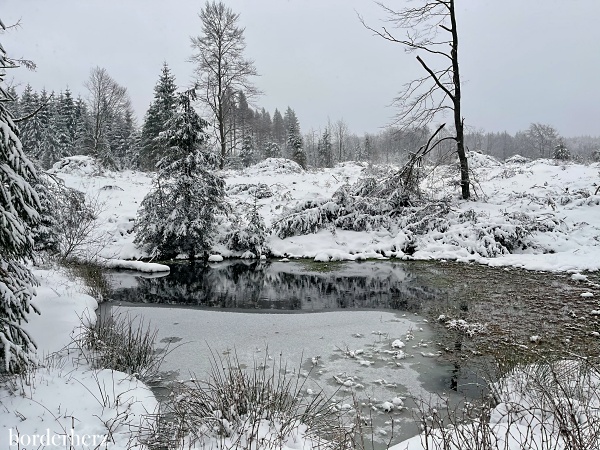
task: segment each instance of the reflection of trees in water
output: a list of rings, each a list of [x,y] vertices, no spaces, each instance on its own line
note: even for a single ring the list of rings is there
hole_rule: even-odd
[[[338,272],[293,272],[279,270],[268,262],[232,261],[212,266],[200,264],[174,264],[168,277],[156,278],[137,278],[137,287],[116,290],[113,296],[115,300],[151,303],[175,303],[208,307],[256,309],[315,310],[347,308],[379,308],[419,311],[422,302],[440,297],[440,291],[423,285],[417,276],[402,272],[402,277],[398,277],[398,267],[381,265],[375,274],[365,271],[365,275],[354,272],[348,275]]]

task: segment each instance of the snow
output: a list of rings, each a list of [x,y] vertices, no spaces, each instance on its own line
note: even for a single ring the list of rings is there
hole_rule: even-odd
[[[163,264],[151,263],[140,261],[133,261],[113,259],[111,260],[107,260],[103,263],[107,268],[116,269],[121,269],[134,270],[142,272],[151,273],[161,273],[170,271],[170,267]]]
[[[407,256],[400,250],[412,237],[405,229],[385,229],[360,232],[326,228],[304,235],[281,238],[271,234],[267,242],[273,256],[281,258],[309,258],[321,261],[377,259],[396,257],[408,259],[440,259],[482,263],[495,267],[510,266],[532,270],[572,272],[574,279],[584,281],[582,271],[600,269],[600,195],[593,194],[599,179],[600,164],[557,163],[553,160],[529,160],[513,157],[503,163],[489,156],[469,152],[473,180],[477,181],[474,198],[469,201],[459,200],[453,181],[457,175],[446,166],[432,171],[421,185],[425,195],[433,199],[450,199],[446,230],[433,229],[414,237],[416,252]],[[274,194],[256,200],[267,227],[294,207],[310,202],[327,202],[341,185],[354,182],[368,171],[367,165],[348,162],[329,169],[305,171],[294,162],[280,158],[271,158],[244,170],[223,172],[232,206],[253,204],[252,186],[262,185]],[[135,234],[133,224],[139,204],[151,187],[152,175],[133,171],[115,172],[102,172],[90,157],[74,156],[60,161],[50,170],[63,179],[68,186],[84,191],[92,198],[98,198],[104,206],[99,226],[111,237],[102,256],[112,259],[139,259],[147,255],[133,245]],[[531,228],[524,238],[528,248],[492,255],[481,238],[482,233],[500,233],[515,229],[521,223]],[[251,257],[230,251],[219,243],[213,250],[224,257]],[[102,189],[113,185],[120,189]],[[223,233],[229,228],[224,224]]]
[[[391,447],[390,450],[419,450],[431,448],[446,448],[454,450],[465,448],[477,448],[481,442],[489,442],[492,448],[511,450],[520,450],[526,448],[540,448],[565,449],[577,441],[576,448],[597,448],[598,440],[597,436],[600,378],[597,368],[591,370],[580,361],[560,361],[553,363],[551,372],[546,366],[531,365],[517,368],[496,383],[491,387],[498,403],[491,411],[489,423],[483,423],[476,421],[459,425],[453,430],[447,428],[444,433],[446,438],[451,437],[451,442],[444,444],[441,431],[435,430],[427,437],[423,434],[414,437]],[[486,434],[487,439],[483,440],[482,433]],[[561,380],[559,386],[556,380]]]
[[[267,242],[272,254],[283,262],[295,258],[309,258],[321,261],[397,258],[451,260],[480,263],[496,267],[517,267],[526,269],[569,273],[572,281],[587,282],[585,271],[600,270],[600,196],[593,194],[599,179],[600,163],[588,165],[513,157],[503,163],[484,155],[469,153],[476,195],[471,201],[460,200],[455,182],[456,174],[451,167],[433,169],[421,186],[429,199],[448,201],[447,228],[431,228],[416,236],[404,228],[377,229],[361,232],[327,228],[305,235],[280,238],[272,234]],[[108,448],[123,449],[145,413],[155,411],[156,401],[147,387],[131,375],[105,370],[94,370],[65,350],[71,343],[81,320],[94,320],[95,300],[81,292],[83,288],[56,271],[35,270],[41,283],[34,304],[43,314],[31,317],[27,327],[38,346],[38,358],[46,365],[34,371],[30,380],[9,392],[8,384],[1,388],[3,411],[0,417],[0,437],[18,428],[20,435],[41,433],[43,429],[70,430],[74,422],[76,434],[107,435],[110,423],[115,441]],[[393,346],[394,339],[408,341],[409,331],[398,328],[385,341],[382,334],[372,334],[370,326],[383,320],[389,329],[396,325],[385,321],[388,313],[358,312],[343,317],[348,321],[342,330],[331,325],[334,312],[305,315],[253,315],[250,321],[245,314],[190,310],[183,325],[170,309],[154,309],[162,338],[185,335],[188,340],[212,342],[219,335],[219,346],[234,349],[244,344],[243,358],[266,351],[266,341],[278,343],[268,351],[275,356],[279,352],[291,357],[306,349],[307,360],[333,384],[353,388],[383,389],[375,410],[398,410],[403,404],[400,394],[424,392],[418,380],[425,367],[434,367],[436,353]],[[101,256],[109,260],[108,265],[153,273],[165,270],[163,266],[137,261],[147,255],[133,245],[135,234],[133,226],[139,204],[150,189],[153,175],[133,171],[103,172],[91,157],[75,156],[57,162],[50,171],[64,180],[66,185],[82,191],[103,204],[98,226],[109,238]],[[286,159],[270,159],[244,170],[224,172],[233,206],[253,202],[252,188],[230,189],[237,185],[265,185],[272,194],[256,200],[267,227],[295,207],[310,202],[325,204],[342,184],[354,182],[369,169],[364,164],[346,163],[318,171],[306,170]],[[485,231],[506,232],[523,224],[530,226],[523,239],[527,246],[491,255],[481,237]],[[527,392],[518,393],[518,372],[498,386],[499,393],[506,403],[532,404]],[[383,339],[379,353],[331,347],[345,345],[341,336],[353,341],[357,336]],[[176,358],[181,371],[198,371],[203,360],[191,346],[182,346]],[[440,316],[440,321],[466,333],[485,332],[485,324],[471,324]],[[507,412],[497,408],[492,415],[491,429],[503,432],[514,425],[500,419]],[[301,425],[283,448],[310,448],[310,442],[304,440]],[[213,261],[239,256],[218,243],[213,250]],[[424,448],[419,435],[393,447],[397,450]],[[320,358],[325,351],[336,354],[343,369],[333,374],[330,358]],[[410,256],[400,250],[412,238],[415,250]],[[372,363],[382,356],[390,359],[384,368]],[[305,339],[317,335],[316,341],[299,342],[290,339]],[[386,381],[398,379],[401,372],[402,387]],[[521,448],[516,438],[506,448]],[[594,296],[592,292],[581,292],[582,297]],[[415,370],[413,361],[419,361],[419,371]],[[377,370],[378,378],[366,375]],[[545,418],[533,415],[544,425]],[[517,428],[510,435],[519,436]],[[422,333],[418,327],[412,333]]]
[[[110,370],[97,370],[90,367],[73,344],[82,322],[95,322],[97,303],[93,298],[81,292],[81,284],[68,278],[58,271],[35,269],[34,274],[40,283],[34,302],[41,314],[31,316],[25,327],[37,344],[37,354],[40,366],[21,379],[15,377],[14,382],[3,384],[0,388],[3,410],[0,416],[0,438],[4,448],[43,448],[49,450],[63,450],[70,447],[81,449],[107,448],[113,450],[124,450],[132,440],[132,432],[145,425],[148,415],[156,411],[157,403],[149,388],[132,376]]]

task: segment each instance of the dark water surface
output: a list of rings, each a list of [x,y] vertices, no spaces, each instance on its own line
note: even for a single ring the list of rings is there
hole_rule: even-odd
[[[390,309],[418,313],[424,303],[448,298],[448,290],[430,285],[428,279],[441,273],[433,266],[425,264],[387,261],[383,262],[350,262],[330,263],[229,260],[221,263],[201,264],[176,263],[171,265],[171,272],[165,276],[149,276],[135,272],[116,272],[112,273],[113,300],[149,304],[183,305],[206,308],[219,308],[248,310],[315,311],[349,309]]]

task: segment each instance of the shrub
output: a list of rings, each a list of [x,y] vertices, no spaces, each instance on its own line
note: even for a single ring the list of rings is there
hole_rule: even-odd
[[[171,435],[180,438],[176,446],[171,443],[171,448],[201,448],[205,445],[212,449],[211,442],[219,443],[213,448],[266,449],[280,449],[288,439],[298,437],[297,433],[301,430],[304,438],[312,441],[313,448],[332,449],[349,448],[349,434],[340,420],[340,413],[330,406],[330,400],[321,393],[310,396],[303,390],[304,381],[300,379],[299,372],[292,376],[288,376],[286,367],[280,360],[267,367],[268,357],[248,369],[243,369],[236,356],[223,360],[212,354],[212,368],[207,381],[194,380],[190,383],[177,383],[173,393],[174,402],[168,415],[175,418],[177,432]]]
[[[157,372],[166,352],[158,353],[155,349],[155,343],[157,331],[141,319],[127,314],[118,313],[105,315],[101,314],[95,322],[82,317],[82,331],[76,338],[75,342],[82,351],[85,358],[94,368],[110,369],[136,375],[139,379],[146,380],[151,379]]]

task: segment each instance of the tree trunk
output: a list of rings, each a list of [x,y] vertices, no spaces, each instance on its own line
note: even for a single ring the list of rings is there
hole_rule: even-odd
[[[461,115],[461,90],[459,69],[458,56],[458,36],[454,6],[454,0],[450,0],[450,12],[452,39],[452,47],[451,54],[453,73],[453,82],[455,90],[453,99],[454,107],[454,121],[456,132],[456,148],[460,164],[461,186],[462,198],[466,200],[470,198],[470,186],[468,162],[464,145],[464,121]]]

